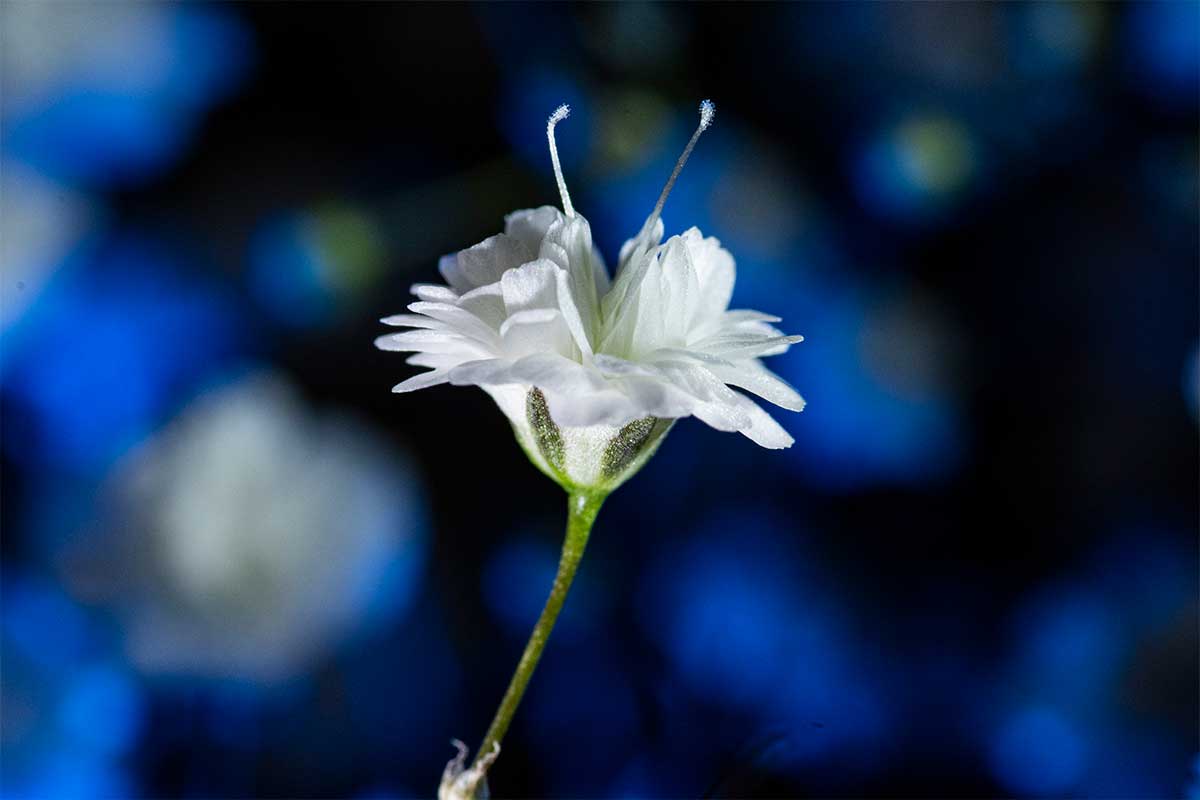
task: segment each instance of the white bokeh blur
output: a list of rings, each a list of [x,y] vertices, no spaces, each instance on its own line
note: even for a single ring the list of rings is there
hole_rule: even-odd
[[[124,617],[131,659],[146,672],[243,679],[267,684],[286,679],[315,664],[350,636],[394,617],[413,596],[423,560],[425,515],[415,469],[400,453],[346,417],[311,413],[282,377],[258,373],[199,398],[122,466],[112,487],[116,551],[107,555],[107,579]]]

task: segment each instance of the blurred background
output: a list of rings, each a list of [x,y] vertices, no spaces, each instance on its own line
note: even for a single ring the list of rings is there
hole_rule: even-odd
[[[668,234],[697,224],[739,259],[734,305],[776,312],[807,341],[771,364],[808,398],[803,414],[776,413],[797,444],[775,453],[689,420],[677,426],[651,464],[605,505],[573,594],[490,779],[501,797],[1200,797],[1197,770],[1198,259],[1199,6],[1195,2],[716,5],[503,5],[0,3],[0,165],[2,488],[2,795],[15,798],[431,796],[456,736],[478,745],[552,581],[565,513],[561,491],[526,463],[503,417],[482,391],[444,388],[398,397],[389,388],[414,370],[372,346],[380,317],[403,310],[411,283],[436,280],[436,258],[498,232],[508,211],[558,202],[544,140],[545,117],[561,101],[575,109],[558,137],[571,193],[609,259],[642,222],[695,122],[697,101],[711,96],[720,110],[665,208]]]

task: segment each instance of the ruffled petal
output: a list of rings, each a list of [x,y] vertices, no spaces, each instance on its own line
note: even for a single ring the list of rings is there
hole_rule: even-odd
[[[689,254],[698,278],[699,298],[691,323],[695,325],[717,318],[727,309],[731,299],[736,276],[735,262],[732,255],[720,245],[719,240],[713,237],[704,238],[698,229],[693,227],[680,237]]]
[[[701,287],[689,248],[681,237],[672,237],[664,247],[660,271],[663,326],[661,341],[654,343],[659,346],[666,345],[685,344],[694,319],[702,302]]]
[[[450,286],[461,294],[498,281],[504,272],[533,259],[535,255],[517,238],[504,234],[498,234],[452,256],[443,257],[439,262],[439,270]]]
[[[558,311],[572,338],[573,345],[577,349],[574,354],[590,357],[592,352],[585,325],[575,304],[567,273],[550,260],[539,259],[506,273],[501,282],[501,289],[507,313],[511,316],[524,311],[536,309],[552,309]],[[544,348],[568,355],[572,353],[555,340]]]
[[[539,256],[554,262],[567,273],[571,296],[580,316],[589,341],[598,337],[602,315],[600,299],[602,290],[607,288],[608,280],[602,260],[597,259],[589,225],[586,219],[580,215],[568,218],[561,218],[550,226],[542,243]]]
[[[574,341],[560,311],[552,308],[539,308],[519,311],[508,318],[502,326],[500,334],[505,355],[513,359],[532,354],[550,351],[570,357],[574,351]]]
[[[549,228],[564,216],[557,208],[550,206],[542,206],[537,208],[519,210],[505,216],[505,234],[518,240],[530,254],[537,254]]]
[[[435,320],[441,325],[453,329],[492,347],[499,347],[498,331],[468,310],[456,304],[423,302],[409,304],[409,309],[419,315],[416,319]],[[393,318],[409,318],[416,315],[397,315]],[[402,322],[417,327],[429,327],[410,322]]]
[[[506,315],[510,316],[519,312],[534,309],[558,309],[557,273],[561,270],[555,263],[546,259],[538,259],[504,274],[500,281],[501,294],[504,302]]]
[[[498,331],[507,316],[499,282],[478,288],[466,293],[457,299],[456,305],[474,315],[491,328]]]

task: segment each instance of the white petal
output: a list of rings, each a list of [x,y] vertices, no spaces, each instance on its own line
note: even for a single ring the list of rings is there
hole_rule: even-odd
[[[613,389],[581,395],[558,392],[552,389],[543,389],[552,418],[566,429],[581,429],[602,425],[618,429],[632,421],[647,416],[627,396]]]
[[[516,238],[503,234],[498,234],[452,256],[444,257],[439,263],[439,270],[450,286],[461,293],[497,282],[506,271],[532,259],[534,255]]]
[[[739,395],[739,403],[742,409],[750,418],[750,425],[739,430],[742,434],[761,446],[771,449],[781,449],[789,447],[794,443],[793,437],[774,419],[750,399]]]
[[[505,359],[481,359],[465,362],[455,367],[450,371],[449,380],[453,385],[502,386],[520,382],[512,376],[512,362]]]
[[[573,360],[554,353],[537,353],[522,358],[514,363],[513,374],[524,383],[542,388],[572,393],[579,396],[583,396],[591,392],[605,391],[609,388],[607,383],[599,373]]]
[[[410,310],[425,316],[488,345],[498,346],[499,340],[496,331],[468,310],[458,305],[441,303],[417,302],[409,305]],[[404,317],[411,315],[397,315]]]
[[[626,266],[636,260],[640,260],[661,243],[665,229],[661,215],[650,230],[640,234],[624,242],[619,252],[617,279],[619,283],[621,274],[625,271]]]
[[[392,393],[404,393],[443,384],[448,381],[448,370],[440,370],[436,369],[418,374],[392,387]]]
[[[474,315],[491,328],[497,331],[507,316],[502,295],[499,282],[478,288],[466,293],[457,299],[456,304],[460,307]]]
[[[468,357],[472,354],[487,355],[487,351],[482,345],[459,334],[444,331],[424,330],[413,330],[400,333],[388,334],[378,337],[374,342],[380,350],[395,351],[417,351],[439,353],[460,353]]]
[[[717,430],[728,432],[735,432],[740,431],[750,426],[750,420],[746,412],[734,403],[714,403],[698,404],[692,413],[699,419]]]
[[[760,365],[752,366],[741,364],[727,366],[713,364],[707,368],[719,379],[730,385],[745,389],[783,408],[798,412],[804,409],[805,401],[790,385],[776,375]]]
[[[417,314],[395,314],[380,320],[384,325],[432,329],[439,330],[446,330],[447,326],[443,323],[431,318],[421,316]]]
[[[661,262],[661,278],[663,313],[663,338],[659,345],[675,343],[686,344],[693,319],[701,305],[701,286],[688,248],[680,237],[672,237],[664,247]]]
[[[416,366],[421,366],[439,369],[452,367],[462,363],[462,359],[461,355],[440,353],[429,353],[417,352],[407,358],[405,363]]]
[[[552,309],[559,312],[579,352],[587,356],[591,356],[591,347],[585,327],[574,301],[566,272],[550,260],[540,259],[524,265],[505,274],[500,283],[506,309],[510,317],[524,310],[541,309]],[[556,337],[552,342],[548,341],[543,349],[568,354]]]
[[[506,312],[510,316],[522,310],[535,309],[558,309],[557,274],[561,269],[554,262],[544,259],[539,259],[505,273],[499,282]]]
[[[598,248],[593,245],[592,251],[593,267],[593,276],[595,283],[598,299],[602,299],[609,290],[611,286],[611,281],[605,261],[602,254]]]
[[[605,270],[602,260],[597,262],[589,224],[582,215],[557,220],[548,230],[539,256],[554,261],[568,273],[571,297],[590,338],[598,334],[601,318],[599,287],[607,285],[607,275],[602,278],[596,274]]]
[[[735,263],[731,254],[721,246],[719,240],[712,237],[704,238],[698,229],[692,227],[681,237],[688,251],[697,274],[701,298],[694,320],[697,325],[704,320],[716,318],[726,311],[731,298],[736,276]]]
[[[634,362],[605,355],[597,355],[594,364],[600,373],[611,379],[611,383],[629,398],[640,410],[640,416],[650,416],[676,418],[690,415],[698,400],[673,381],[671,376],[660,367],[653,364]]]
[[[594,359],[594,364],[601,373],[608,377],[624,377],[635,376],[658,377],[658,372],[645,363],[632,361],[606,354],[597,354]]]
[[[635,328],[641,288],[648,270],[659,258],[658,249],[646,250],[639,245],[627,258],[623,248],[622,265],[610,290],[604,297],[601,306],[604,323],[601,350],[608,352],[628,352]],[[661,220],[659,226],[661,232]]]
[[[438,263],[438,269],[439,273],[448,284],[459,292],[467,291],[472,288],[468,281],[459,268],[458,263],[457,253],[445,255],[440,257]]]
[[[656,364],[666,379],[674,386],[703,402],[714,402],[727,403],[732,402],[737,394],[705,367],[681,361],[669,361]]]
[[[789,345],[803,340],[804,336],[774,336],[768,337],[738,334],[739,335],[720,335],[689,345],[689,349],[706,353],[730,360],[750,358],[785,351]]]
[[[560,312],[556,309],[528,309],[514,314],[502,325],[501,332],[504,354],[513,359],[536,353],[557,353],[570,358],[576,353],[573,338]]]
[[[519,210],[505,216],[505,233],[516,239],[532,254],[537,254],[550,226],[563,217],[558,209],[551,206],[543,206],[538,208]]]
[[[433,302],[455,302],[458,298],[458,294],[448,287],[435,284],[414,284],[410,290],[412,294],[423,300]]]
[[[556,277],[559,308],[577,347],[586,360],[591,357],[593,350],[592,339],[598,330],[598,326],[590,326],[586,324],[576,304],[568,283],[569,279],[561,270]]]
[[[780,317],[754,310],[745,309],[727,310],[720,317],[722,324],[737,325],[746,322],[757,322],[776,323],[781,321]]]
[[[617,386],[637,410],[629,419],[651,416],[663,418],[677,418],[690,416],[701,402],[694,397],[670,382],[659,378],[648,378],[635,376],[615,381]]]

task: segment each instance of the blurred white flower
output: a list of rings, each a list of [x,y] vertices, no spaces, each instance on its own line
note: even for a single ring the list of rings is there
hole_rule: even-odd
[[[116,491],[125,555],[120,565],[131,657],[144,670],[273,682],[297,673],[362,625],[380,604],[395,610],[412,592],[424,547],[419,491],[411,466],[369,432],[344,419],[312,417],[283,380],[260,374],[199,399],[159,436],[141,449],[119,475]]]
[[[569,113],[564,105],[550,118],[547,133],[564,211],[549,207],[514,212],[506,218],[505,232],[441,260],[438,268],[448,285],[414,285],[411,313],[384,318],[384,323],[417,329],[379,337],[378,348],[416,353],[408,362],[431,369],[394,387],[400,393],[445,383],[480,386],[490,393],[513,424],[519,440],[537,465],[560,481],[580,486],[615,485],[631,473],[631,460],[643,460],[674,419],[693,415],[719,430],[738,431],[766,448],[788,447],[794,440],[752,400],[729,387],[739,387],[790,410],[801,410],[805,402],[792,388],[762,365],[759,357],[782,353],[803,337],[784,335],[772,325],[779,319],[756,311],[728,309],[735,278],[734,259],[715,238],[706,238],[694,227],[663,242],[662,206],[697,139],[714,117],[711,102],[701,104],[701,121],[643,229],[622,247],[613,281],[593,243],[587,220],[573,209],[559,165],[553,127]]]

